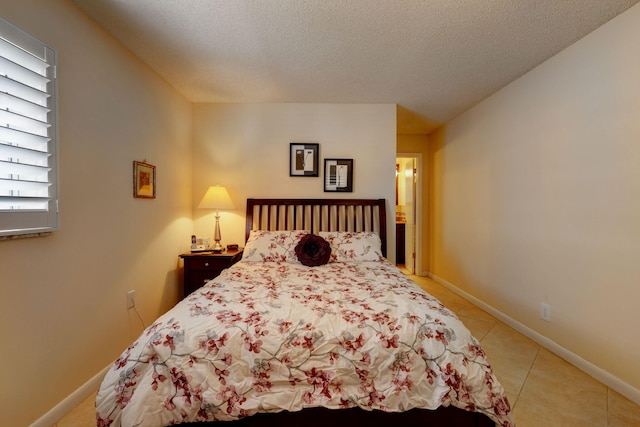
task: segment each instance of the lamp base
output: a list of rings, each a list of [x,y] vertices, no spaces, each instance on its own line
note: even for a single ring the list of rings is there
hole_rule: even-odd
[[[219,253],[223,251],[223,248],[220,242],[221,240],[221,236],[219,222],[219,213],[217,210],[216,215],[216,221],[215,226],[214,239],[215,243],[211,250],[215,253]]]

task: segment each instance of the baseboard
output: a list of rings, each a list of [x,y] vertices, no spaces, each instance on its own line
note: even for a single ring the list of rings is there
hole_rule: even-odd
[[[50,427],[54,425],[81,403],[95,391],[98,389],[110,366],[108,366],[101,371],[53,408],[29,426],[34,427]]]
[[[640,404],[640,390],[630,385],[624,381],[572,352],[561,345],[546,337],[466,292],[449,282],[429,272],[428,276],[437,282],[463,298],[486,311],[498,319],[573,365],[602,383],[612,389],[624,396],[636,404]]]

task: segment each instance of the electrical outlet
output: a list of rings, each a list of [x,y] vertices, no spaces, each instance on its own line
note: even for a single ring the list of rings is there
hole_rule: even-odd
[[[130,309],[134,307],[135,303],[134,298],[135,300],[135,290],[132,290],[127,293],[127,309]]]
[[[551,320],[551,308],[549,304],[545,303],[541,303],[540,310],[540,315],[542,319],[548,322],[552,321]]]

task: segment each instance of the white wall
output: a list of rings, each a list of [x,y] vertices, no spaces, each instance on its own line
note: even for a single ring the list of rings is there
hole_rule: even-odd
[[[383,198],[387,199],[388,257],[395,260],[394,232],[396,121],[396,106],[390,104],[194,104],[194,121],[193,176],[195,229],[198,235],[212,236],[215,212],[197,210],[197,205],[208,187],[217,183],[227,188],[237,207],[237,211],[221,212],[222,243],[244,243],[244,220],[247,197],[264,198],[321,198],[326,197],[349,198]],[[323,193],[323,158],[354,158],[354,191],[350,193]],[[289,146],[291,142],[320,143],[320,177],[289,177]]]
[[[433,247],[431,265],[433,273],[555,342],[587,362],[607,372],[620,391],[638,401],[640,397],[640,339],[636,328],[640,323],[640,281],[640,99],[640,6],[638,4],[450,123],[433,137]],[[551,305],[552,322],[541,321],[539,312],[542,301]]]
[[[148,324],[177,301],[179,293],[178,253],[187,250],[193,228],[191,202],[191,105],[67,0],[0,0],[0,12],[5,18],[54,47],[58,50],[61,230],[47,237],[0,242],[0,425],[15,426],[28,425],[62,401],[114,360],[142,330],[135,313],[126,311],[126,292],[131,289],[137,290],[137,308]],[[133,199],[132,194],[132,161],[146,159],[157,166],[157,198],[153,200]]]

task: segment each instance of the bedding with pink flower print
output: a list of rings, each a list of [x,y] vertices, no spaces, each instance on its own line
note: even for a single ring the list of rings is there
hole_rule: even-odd
[[[321,231],[318,234],[330,243],[331,249],[331,262],[360,262],[379,261],[384,258],[382,254],[380,237],[375,232],[351,232],[337,231],[327,232]]]
[[[243,261],[252,262],[284,262],[299,263],[298,259],[295,253],[295,247],[302,237],[310,233],[304,230],[292,231],[274,231],[252,230],[243,251]]]
[[[347,263],[331,262],[314,268],[291,262],[239,262],[182,301],[151,325],[116,360],[105,377],[96,399],[98,426],[161,426],[200,421],[236,420],[260,412],[296,411],[313,406],[335,409],[356,407],[394,412],[418,408],[434,409],[441,406],[452,406],[485,414],[501,426],[513,426],[509,404],[502,387],[496,378],[479,343],[453,313],[420,288],[391,263],[384,260],[376,262]]]

